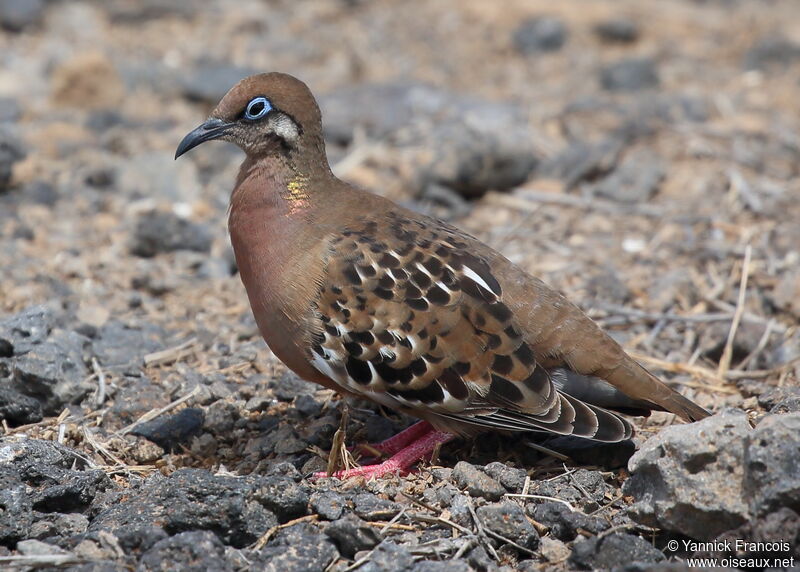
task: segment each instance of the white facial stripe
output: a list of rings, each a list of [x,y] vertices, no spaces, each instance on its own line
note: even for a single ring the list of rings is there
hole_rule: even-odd
[[[272,128],[275,134],[287,141],[295,141],[299,136],[299,131],[297,125],[290,118],[280,113],[272,122]]]

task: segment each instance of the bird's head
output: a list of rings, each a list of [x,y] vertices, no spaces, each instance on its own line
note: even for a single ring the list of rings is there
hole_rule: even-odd
[[[321,115],[317,104],[309,88],[301,81],[289,75],[275,72],[250,76],[237,83],[222,99],[205,122],[186,135],[177,148],[175,159],[204,142],[212,140],[221,140],[234,143],[249,155],[254,157],[281,154],[292,154],[299,151],[312,150],[324,150],[321,131]]]

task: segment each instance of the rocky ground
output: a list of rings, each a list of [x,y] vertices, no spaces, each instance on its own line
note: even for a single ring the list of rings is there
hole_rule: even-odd
[[[682,569],[692,555],[724,556],[683,541],[785,541],[785,551],[740,550],[737,557],[800,558],[800,177],[800,9],[795,0],[530,1],[448,1],[330,0],[243,2],[0,0],[0,567],[87,570],[453,570]],[[349,443],[381,440],[411,421],[300,381],[276,361],[257,334],[224,231],[228,196],[241,154],[222,144],[203,146],[175,164],[174,147],[237,79],[261,69],[288,71],[306,80],[321,99],[332,165],[343,178],[421,210],[452,220],[579,303],[649,368],[717,415],[687,426],[665,414],[637,420],[636,440],[613,447],[527,435],[455,442],[414,474],[370,482],[307,478],[344,457],[331,443],[340,429]]]

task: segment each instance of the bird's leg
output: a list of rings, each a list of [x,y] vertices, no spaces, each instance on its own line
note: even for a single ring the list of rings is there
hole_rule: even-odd
[[[438,431],[431,429],[408,444],[404,446],[388,459],[380,464],[364,466],[352,469],[337,471],[330,475],[325,472],[314,473],[314,478],[334,477],[341,479],[358,476],[369,478],[377,478],[390,474],[406,470],[418,461],[429,457],[438,446],[448,442],[454,438],[452,434]],[[415,428],[417,424],[394,437],[394,439]]]
[[[393,436],[379,443],[362,444],[356,445],[356,449],[363,453],[378,457],[382,455],[392,456],[407,446],[434,430],[434,429],[427,421],[419,421]]]

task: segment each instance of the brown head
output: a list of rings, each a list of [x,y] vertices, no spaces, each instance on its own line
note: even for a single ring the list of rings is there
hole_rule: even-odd
[[[284,155],[288,158],[301,157],[327,165],[322,135],[321,116],[318,106],[310,90],[304,83],[290,75],[275,72],[255,75],[245,78],[228,91],[205,122],[185,136],[177,148],[175,159],[198,145],[209,140],[221,140],[235,143],[250,157]]]

